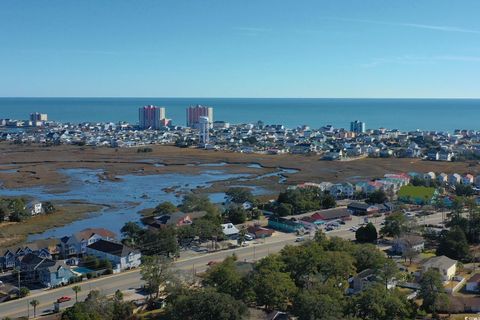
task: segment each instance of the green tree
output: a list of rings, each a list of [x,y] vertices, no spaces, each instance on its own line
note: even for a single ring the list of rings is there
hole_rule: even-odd
[[[352,253],[355,260],[355,266],[357,273],[367,269],[378,269],[382,268],[386,260],[387,260],[384,254],[375,246],[371,244],[364,244],[360,245],[356,245]]]
[[[285,310],[292,300],[295,294],[297,289],[294,282],[288,273],[275,271],[273,272],[255,274],[254,278],[256,297],[258,305],[263,306],[268,310],[275,310],[273,309]]]
[[[25,199],[18,198],[10,200],[8,207],[10,211],[10,220],[12,221],[19,222],[23,221],[29,217],[29,215],[26,209],[26,204],[24,200]]]
[[[72,287],[72,289],[75,293],[75,297],[77,303],[78,301],[78,294],[81,290],[81,286],[77,285],[76,285]]]
[[[51,214],[55,212],[56,210],[56,209],[52,202],[50,201],[46,201],[48,202],[43,203],[43,208],[46,214]]]
[[[225,194],[229,201],[230,201],[237,204],[242,204],[245,202],[249,202],[254,203],[255,199],[252,193],[250,188],[240,187],[232,187],[227,190]]]
[[[163,255],[169,257],[173,257],[177,255],[179,250],[179,245],[178,245],[176,229],[172,226],[168,226],[157,230],[148,230],[143,233],[139,246],[143,254],[148,255]]]
[[[360,243],[365,243],[369,242],[370,243],[376,241],[378,237],[377,231],[375,227],[372,223],[368,223],[368,224],[359,228],[356,232],[355,237],[356,235],[356,240]]]
[[[447,231],[443,236],[442,234],[437,250],[437,255],[443,255],[447,256],[452,259],[466,261],[470,260],[469,246],[465,234],[462,229],[456,226]]]
[[[143,280],[146,282],[146,286],[150,294],[150,299],[158,299],[160,292],[160,287],[165,285],[168,280],[172,278],[171,271],[171,261],[163,256],[145,256],[143,259],[140,272]]]
[[[123,240],[121,241],[128,245],[132,246],[136,246],[140,244],[142,236],[144,235],[145,231],[145,230],[140,227],[137,223],[133,222],[127,222],[120,230],[122,234]]]
[[[207,195],[188,194],[184,196],[180,209],[184,212],[205,211],[210,214],[215,215],[219,215],[218,207],[210,201]]]
[[[281,217],[288,216],[293,214],[293,207],[291,204],[287,203],[280,203],[277,208],[276,211],[277,214]]]
[[[204,285],[209,286],[215,288],[219,292],[225,293],[230,295],[238,299],[240,299],[242,295],[242,288],[243,286],[242,277],[237,270],[235,266],[235,257],[227,257],[223,262],[212,266],[207,271],[203,281]]]
[[[167,318],[173,320],[179,319],[190,320],[242,320],[247,313],[247,307],[240,301],[236,300],[230,295],[206,289],[208,290],[199,290],[187,293],[176,297],[176,299],[169,304],[167,308]]]
[[[156,206],[153,212],[156,215],[163,215],[170,214],[174,213],[178,211],[178,208],[172,203],[168,201],[164,202],[162,202],[162,203]]]
[[[21,287],[19,290],[19,296],[22,298],[28,296],[30,294],[30,290],[29,289],[25,287]]]
[[[443,283],[442,278],[439,272],[433,269],[430,269],[422,275],[420,282],[419,298],[423,299],[422,308],[428,312],[436,313],[440,304],[446,301],[447,297],[444,291]]]
[[[363,319],[379,320],[404,319],[415,319],[415,310],[412,304],[407,300],[405,296],[396,290],[388,290],[380,284],[369,287],[358,295],[354,296],[351,301],[351,305],[350,309],[354,316]]]
[[[35,299],[34,299],[30,301],[30,305],[33,307],[34,319],[36,316],[36,309],[39,304],[39,301]]]
[[[226,215],[229,221],[234,224],[240,224],[245,222],[247,218],[247,214],[246,210],[242,207],[238,205],[230,205],[226,211]]]
[[[294,298],[292,309],[293,314],[297,316],[299,320],[303,320],[322,319],[329,320],[344,319],[343,310],[345,306],[345,299],[342,291],[334,286],[327,286],[323,285],[319,287],[307,290],[300,291]]]
[[[336,202],[335,198],[331,195],[329,194],[325,194],[322,199],[321,201],[321,205],[323,209],[327,209],[336,207]]]
[[[408,230],[408,223],[407,219],[403,213],[393,213],[391,214],[385,218],[385,223],[383,227],[381,228],[380,233],[386,236],[393,237],[398,237]]]
[[[386,194],[383,190],[379,189],[371,193],[367,196],[366,202],[370,204],[381,204],[386,202],[387,200],[388,202],[388,198]]]

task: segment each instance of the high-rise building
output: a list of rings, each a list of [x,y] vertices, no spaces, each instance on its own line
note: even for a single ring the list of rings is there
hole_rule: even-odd
[[[357,120],[356,120],[350,123],[350,131],[351,131],[358,134],[359,133],[365,133],[366,131],[366,127],[365,123]]]
[[[36,126],[40,126],[44,125],[44,123],[48,121],[48,116],[49,115],[36,112],[30,114],[30,119],[31,125]]]
[[[37,113],[31,113],[30,115],[30,119],[32,122],[39,121],[48,121],[48,116],[49,115],[36,112]]]
[[[200,143],[204,145],[209,143],[209,134],[210,120],[208,117],[204,116],[200,116],[199,119],[198,127],[199,131],[199,139]]]
[[[199,128],[200,121],[200,117],[207,117],[208,119],[208,127],[211,128],[213,124],[213,108],[199,105],[195,105],[197,106],[191,106],[187,108],[186,113],[186,123],[188,127],[195,128]]]
[[[148,129],[148,128],[156,130],[160,129],[165,123],[165,108],[150,105],[139,108],[139,124],[142,129]]]

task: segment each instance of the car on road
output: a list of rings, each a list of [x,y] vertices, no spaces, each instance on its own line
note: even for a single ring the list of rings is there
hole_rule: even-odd
[[[63,296],[57,299],[57,303],[61,303],[70,301],[72,300],[71,297],[67,296]]]
[[[301,242],[305,241],[305,238],[303,237],[297,237],[295,241],[296,242]]]

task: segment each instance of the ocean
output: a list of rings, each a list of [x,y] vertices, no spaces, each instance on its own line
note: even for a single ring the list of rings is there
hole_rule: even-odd
[[[30,113],[35,112],[47,113],[50,120],[65,122],[110,122],[127,121],[131,123],[138,123],[138,107],[151,104],[165,107],[167,117],[173,119],[174,124],[185,125],[186,107],[197,104],[214,107],[214,120],[221,120],[235,124],[242,123],[251,123],[261,120],[268,124],[282,124],[290,128],[305,125],[315,128],[330,124],[338,128],[349,128],[350,121],[357,120],[365,122],[367,128],[373,129],[382,127],[403,130],[429,130],[452,131],[456,129],[480,129],[480,99],[354,99],[248,98],[0,98],[0,118],[21,119],[28,119]]]

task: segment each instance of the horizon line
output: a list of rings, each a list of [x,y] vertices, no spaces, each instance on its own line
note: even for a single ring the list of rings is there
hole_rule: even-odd
[[[224,97],[220,96],[214,97],[188,96],[0,96],[0,99],[326,99],[349,100],[415,100],[480,100],[480,97]]]

